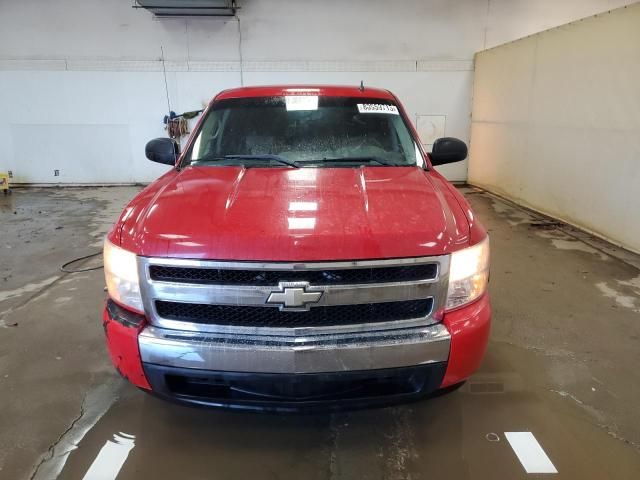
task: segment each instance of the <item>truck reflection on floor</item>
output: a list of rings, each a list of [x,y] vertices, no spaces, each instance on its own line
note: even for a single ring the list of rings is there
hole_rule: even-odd
[[[114,404],[71,454],[59,478],[64,479],[83,478],[88,471],[96,472],[96,465],[101,467],[106,478],[130,479],[151,478],[181,478],[188,479],[221,478],[293,478],[297,479],[356,478],[406,478],[421,475],[443,475],[435,478],[467,478],[468,469],[464,461],[461,397],[456,394],[440,399],[390,408],[331,414],[303,415],[271,415],[218,411],[176,406],[126,388],[126,395]],[[116,448],[107,445],[113,442],[114,434],[123,439]],[[112,449],[111,463],[104,462],[106,448]],[[128,452],[120,470],[114,473],[114,466]]]

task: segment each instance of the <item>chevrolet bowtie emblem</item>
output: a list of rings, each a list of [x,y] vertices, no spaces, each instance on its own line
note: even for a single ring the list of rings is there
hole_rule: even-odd
[[[311,304],[319,301],[323,294],[323,290],[313,290],[314,287],[310,287],[308,282],[280,282],[278,291],[272,291],[266,301],[269,304],[276,304],[280,305],[280,310],[287,311],[304,311],[309,310]]]

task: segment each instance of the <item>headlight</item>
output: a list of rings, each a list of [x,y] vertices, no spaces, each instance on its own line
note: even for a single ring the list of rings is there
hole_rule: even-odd
[[[111,298],[124,306],[127,306],[141,313],[144,311],[140,291],[136,255],[132,253],[114,245],[105,239],[104,248],[104,268],[106,281],[108,292]]]
[[[447,297],[446,309],[452,309],[467,304],[480,297],[485,291],[487,286],[489,274],[489,238],[487,237],[482,241],[474,246],[452,253],[451,258],[449,276],[449,283]]]

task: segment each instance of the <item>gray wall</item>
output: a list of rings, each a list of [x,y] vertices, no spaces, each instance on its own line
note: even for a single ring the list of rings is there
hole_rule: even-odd
[[[469,173],[469,181],[515,200],[520,203],[574,224],[640,253],[640,76],[640,3],[630,6],[567,25],[478,54],[476,59]]]
[[[237,19],[156,19],[147,11],[131,8],[132,0],[5,0],[0,2],[0,101],[5,114],[0,117],[0,170],[12,170],[17,182],[57,183],[96,183],[150,181],[166,169],[145,160],[142,151],[147,140],[164,134],[161,121],[167,111],[159,45],[164,45],[171,107],[178,112],[200,108],[219,90],[240,85],[279,83],[329,83],[364,84],[388,88],[400,96],[427,143],[440,134],[469,139],[474,55],[476,51],[629,2],[624,0],[576,0],[560,2],[553,0],[388,0],[238,0],[241,9]],[[467,162],[440,168],[451,180],[466,180]]]

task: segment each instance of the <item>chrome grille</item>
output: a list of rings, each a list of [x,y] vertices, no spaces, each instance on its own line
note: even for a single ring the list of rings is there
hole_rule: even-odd
[[[146,312],[152,324],[167,329],[260,335],[309,335],[388,330],[428,325],[436,322],[432,314],[443,308],[448,278],[449,256],[365,261],[297,263],[226,262],[138,257],[141,292]]]
[[[395,302],[328,306],[313,308],[308,311],[294,312],[281,311],[277,309],[259,307],[203,304],[177,302],[155,301],[156,310],[160,316],[170,319],[201,324],[231,325],[249,327],[277,327],[281,328],[330,326],[369,323],[420,318],[426,318],[431,312],[433,300],[429,299]]]
[[[429,280],[433,279],[437,276],[438,267],[436,263],[351,269],[329,269],[296,271],[278,270],[232,270],[217,268],[201,268],[155,265],[149,267],[150,278],[156,281],[229,285],[263,285],[276,286],[281,282],[305,281],[317,285],[337,285],[383,283]]]

